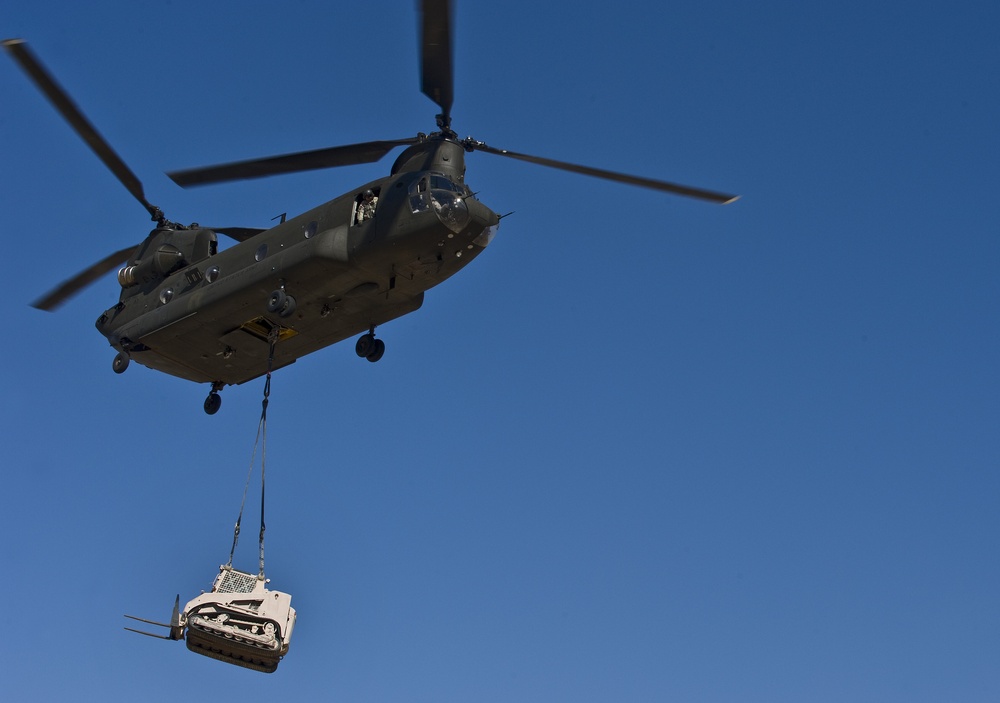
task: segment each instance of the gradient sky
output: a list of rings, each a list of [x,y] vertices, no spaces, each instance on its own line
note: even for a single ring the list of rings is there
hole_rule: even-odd
[[[28,307],[40,294],[94,261],[145,236],[148,217],[6,55],[0,59],[0,203],[8,288],[0,523],[4,603],[0,687],[6,700],[151,701],[216,698],[350,701],[1000,701],[1000,372],[1000,218],[995,200],[1000,178],[1000,7],[994,2],[528,2],[459,2],[455,38],[455,130],[501,148],[738,193],[741,201],[721,207],[476,153],[467,157],[469,184],[504,220],[494,243],[468,269],[427,294],[423,309],[378,329],[388,348],[378,365],[358,360],[350,342],[322,350],[275,374],[269,411],[267,574],[300,613],[290,652],[274,675],[257,674],[122,631],[124,613],[165,619],[176,593],[183,601],[208,588],[228,551],[260,411],[261,381],[227,389],[218,416],[201,412],[207,389],[133,365],[120,377],[93,322],[119,295],[112,273],[51,315]],[[296,214],[387,172],[391,162],[182,191],[163,172],[198,165],[433,131],[436,107],[418,91],[416,15],[412,3],[9,2],[0,21],[2,37],[23,37],[143,182],[148,198],[176,221],[265,228],[280,213]],[[245,530],[235,565],[256,569],[254,530]]]

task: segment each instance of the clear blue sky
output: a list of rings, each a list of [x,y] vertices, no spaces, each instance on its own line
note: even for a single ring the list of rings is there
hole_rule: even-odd
[[[467,181],[505,219],[493,244],[473,265],[429,294],[421,311],[379,328],[389,350],[377,365],[358,360],[350,343],[323,350],[274,375],[269,415],[267,572],[275,588],[290,592],[300,617],[290,652],[274,676],[250,672],[122,631],[124,613],[166,618],[175,594],[197,596],[226,559],[260,410],[261,382],[226,389],[220,414],[203,415],[204,388],[133,365],[122,377],[111,373],[112,351],[92,323],[119,295],[111,274],[52,315],[27,304],[76,270],[146,235],[147,216],[6,56],[0,58],[0,193],[7,288],[0,545],[3,592],[0,685],[5,700],[162,701],[216,697],[351,701],[1000,701],[1000,332],[1000,216],[995,202],[1000,176],[1000,10],[995,2],[460,2],[457,13],[455,130],[501,148],[740,193],[738,204],[719,207],[479,154],[469,155]],[[392,156],[378,164],[183,191],[162,175],[170,169],[431,131],[436,107],[417,90],[416,14],[411,3],[47,2],[8,2],[0,35],[24,37],[144,183],[148,197],[176,221],[263,227],[282,212],[298,213],[387,172]],[[255,569],[254,530],[247,530],[236,565]]]

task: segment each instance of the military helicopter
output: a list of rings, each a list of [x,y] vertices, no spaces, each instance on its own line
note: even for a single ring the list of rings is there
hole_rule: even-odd
[[[132,359],[148,368],[211,386],[203,410],[212,415],[222,406],[219,391],[227,385],[241,384],[289,364],[303,356],[356,335],[356,354],[374,363],[386,352],[383,340],[375,336],[376,327],[421,308],[425,292],[458,272],[485,250],[497,232],[501,217],[479,200],[465,182],[465,153],[481,152],[720,204],[734,202],[738,196],[495,148],[470,137],[460,139],[450,124],[453,99],[452,1],[422,0],[420,10],[421,91],[440,107],[434,132],[401,139],[374,141],[171,172],[166,175],[183,187],[374,162],[403,146],[388,175],[365,184],[271,228],[207,228],[173,222],[146,199],[142,184],[20,39],[4,40],[3,45],[49,100],[148,213],[156,225],[139,245],[126,247],[98,261],[32,304],[41,310],[52,310],[119,264],[120,300],[97,318],[96,327],[117,351],[111,367],[122,374]],[[220,252],[217,233],[232,237],[238,243]]]

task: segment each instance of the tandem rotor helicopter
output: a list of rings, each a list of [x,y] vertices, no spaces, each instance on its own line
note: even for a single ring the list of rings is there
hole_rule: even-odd
[[[208,415],[219,411],[223,386],[244,383],[320,349],[357,335],[356,354],[374,363],[382,357],[386,344],[375,336],[376,327],[420,308],[425,292],[464,268],[486,248],[496,234],[501,217],[478,199],[465,182],[465,154],[476,151],[721,204],[733,202],[738,196],[508,151],[469,137],[460,139],[450,123],[453,98],[452,1],[422,0],[420,7],[421,91],[440,107],[435,132],[402,139],[367,142],[172,172],[166,175],[183,187],[374,162],[398,147],[405,147],[392,165],[389,175],[365,184],[271,228],[205,228],[173,222],[146,199],[141,182],[79,110],[21,39],[4,40],[4,47],[75,130],[149,214],[156,225],[141,243],[110,254],[33,303],[38,309],[53,310],[83,288],[119,266],[120,300],[100,315],[95,325],[116,350],[112,370],[122,374],[132,360],[152,369],[212,387],[203,405]],[[217,233],[232,237],[238,244],[218,251]]]

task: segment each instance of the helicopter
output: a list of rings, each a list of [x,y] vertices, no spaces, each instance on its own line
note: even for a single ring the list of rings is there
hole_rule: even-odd
[[[357,335],[356,355],[376,363],[387,348],[375,328],[421,308],[425,292],[463,269],[485,250],[497,233],[502,217],[483,204],[466,183],[465,154],[480,152],[719,204],[731,203],[740,196],[495,148],[472,137],[459,138],[450,121],[453,101],[453,3],[449,0],[421,0],[418,7],[421,91],[439,107],[434,131],[400,139],[372,141],[170,172],[166,175],[184,187],[377,162],[397,148],[404,148],[385,175],[267,229],[239,227],[210,228],[174,222],[147,200],[141,182],[72,101],[22,39],[5,39],[2,44],[40,90],[156,223],[142,243],[118,250],[69,279],[31,305],[49,312],[119,265],[120,301],[100,314],[95,325],[115,349],[112,370],[123,374],[132,360],[151,369],[211,387],[202,409],[213,415],[222,407],[219,392],[227,385],[242,384],[295,362],[298,358]],[[219,234],[235,239],[236,245],[219,250]]]

